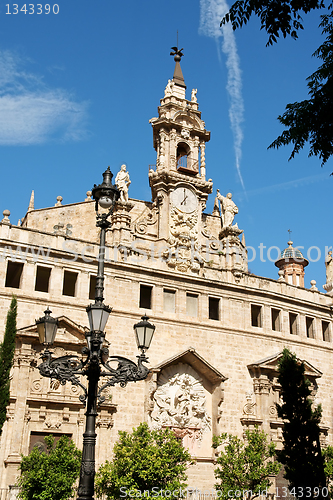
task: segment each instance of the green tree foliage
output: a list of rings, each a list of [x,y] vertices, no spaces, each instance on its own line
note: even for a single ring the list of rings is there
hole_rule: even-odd
[[[329,498],[333,498],[333,447],[331,446],[327,446],[326,448],[322,450],[322,454],[324,459],[324,470],[326,478],[326,486],[328,487],[329,493]]]
[[[308,142],[310,146],[309,156],[315,155],[320,158],[323,166],[333,154],[333,125],[332,121],[333,101],[333,6],[331,2],[327,8],[327,13],[321,16],[320,28],[326,38],[323,44],[314,52],[313,56],[318,58],[322,63],[319,67],[307,80],[309,99],[287,105],[285,113],[277,118],[287,128],[268,148],[278,148],[282,146],[292,144],[293,148],[290,159],[294,157]],[[221,24],[231,21],[233,29],[237,29],[247,23],[253,14],[259,17],[262,29],[266,30],[269,36],[267,45],[271,45],[276,42],[281,33],[286,38],[289,34],[294,40],[298,37],[297,33],[299,29],[303,29],[301,13],[307,13],[312,10],[325,8],[324,2],[317,0],[237,0],[222,20]]]
[[[216,448],[222,445],[224,450],[219,453],[217,460],[218,467],[215,470],[215,476],[219,481],[215,486],[219,496],[225,498],[245,498],[250,500],[260,495],[260,492],[264,492],[271,484],[270,477],[277,475],[281,467],[279,463],[274,461],[275,451],[275,447],[274,443],[268,443],[267,436],[263,430],[256,429],[246,431],[246,441],[232,435],[224,433],[220,436],[214,436],[213,441],[213,447]]]
[[[172,492],[186,488],[186,470],[191,460],[190,454],[184,448],[170,429],[158,430],[149,430],[147,423],[142,423],[130,433],[119,431],[119,439],[114,446],[114,458],[112,462],[107,461],[100,468],[95,479],[96,491],[98,495],[106,494],[108,499],[114,499],[125,498],[126,493],[139,497],[146,491],[145,499],[153,498],[157,500],[163,497],[159,490]]]
[[[282,404],[277,405],[278,416],[284,420],[283,437],[283,449],[277,452],[278,459],[285,467],[285,478],[289,481],[290,489],[295,488],[295,492],[302,491],[311,491],[304,488],[311,488],[312,496],[315,492],[321,492],[326,485],[323,458],[321,452],[319,437],[320,433],[319,425],[321,417],[321,407],[312,408],[310,384],[305,375],[304,363],[299,363],[295,355],[285,348],[279,363],[279,375],[278,380],[281,385],[281,392]]]
[[[17,483],[20,488],[19,498],[23,500],[66,500],[73,496],[73,485],[79,476],[81,460],[81,451],[77,449],[74,443],[66,436],[62,436],[54,447],[54,437],[50,435],[44,438],[47,448],[47,452],[42,452],[35,446],[28,456],[22,456],[22,460],[20,465],[21,475]]]
[[[0,434],[1,434],[3,425],[6,419],[6,409],[10,400],[10,379],[9,379],[11,367],[12,367],[15,347],[17,308],[17,302],[16,297],[13,296],[7,315],[7,317],[4,338],[2,344],[0,344]]]

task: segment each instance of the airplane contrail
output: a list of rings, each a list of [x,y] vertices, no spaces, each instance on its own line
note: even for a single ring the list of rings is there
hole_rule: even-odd
[[[219,38],[223,37],[221,48],[226,57],[227,75],[227,91],[230,97],[229,117],[234,138],[234,145],[236,168],[240,182],[245,193],[245,187],[241,172],[240,165],[242,154],[242,149],[243,133],[241,124],[244,120],[244,107],[242,93],[242,82],[240,65],[235,38],[231,25],[226,23],[221,29],[220,24],[221,20],[230,8],[225,0],[200,0],[200,23],[199,32],[214,39],[217,43]]]

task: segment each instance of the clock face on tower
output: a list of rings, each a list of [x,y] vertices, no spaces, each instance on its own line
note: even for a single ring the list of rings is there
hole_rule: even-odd
[[[188,213],[194,212],[197,207],[198,203],[197,197],[195,194],[191,189],[181,186],[183,187],[177,187],[171,194],[171,199],[172,203],[176,206],[176,208],[183,212]]]

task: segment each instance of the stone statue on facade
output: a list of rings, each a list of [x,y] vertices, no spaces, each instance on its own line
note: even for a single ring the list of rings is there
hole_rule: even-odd
[[[165,88],[165,97],[170,96],[171,96],[173,92],[174,82],[169,79],[168,82],[168,83]]]
[[[197,89],[192,89],[191,96],[191,102],[195,102],[196,104],[197,100],[196,93],[197,95]]]
[[[326,284],[333,283],[333,262],[332,251],[329,251],[327,255],[325,260],[326,272]]]
[[[128,203],[128,192],[129,186],[131,183],[130,179],[129,174],[126,170],[126,166],[124,163],[121,167],[121,169],[117,174],[115,179],[115,183],[117,187],[120,192],[120,201],[124,203]]]
[[[231,227],[235,216],[238,212],[238,208],[234,202],[232,200],[232,194],[228,193],[226,197],[220,194],[219,190],[217,188],[217,199],[220,200],[221,204],[221,208],[223,224],[223,227]]]

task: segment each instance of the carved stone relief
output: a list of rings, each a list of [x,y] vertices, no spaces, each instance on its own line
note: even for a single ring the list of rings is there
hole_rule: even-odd
[[[174,268],[182,272],[190,270],[197,272],[200,268],[200,263],[201,263],[197,257],[197,253],[199,249],[198,234],[198,214],[197,209],[194,213],[188,214],[183,213],[173,206],[172,205],[170,213],[169,240],[168,238],[169,248],[162,254],[169,267]]]
[[[153,226],[157,223],[158,217],[158,208],[155,204],[150,210],[147,206],[145,209],[135,222],[134,225],[134,229],[136,233],[141,235],[149,233],[150,225],[151,227]]]
[[[62,416],[57,413],[49,413],[46,417],[45,421],[44,422],[45,427],[49,429],[58,429],[61,427],[62,423]]]
[[[157,388],[153,396],[152,403],[152,410],[150,414],[151,424],[153,428],[170,427],[177,429],[180,434],[180,438],[190,433],[192,438],[200,442],[205,432],[211,429],[211,417],[208,412],[206,406],[206,396],[202,380],[191,366],[180,363],[166,368],[160,376],[157,384]]]
[[[41,378],[38,378],[33,380],[31,386],[31,392],[41,392],[42,388],[42,382]]]

